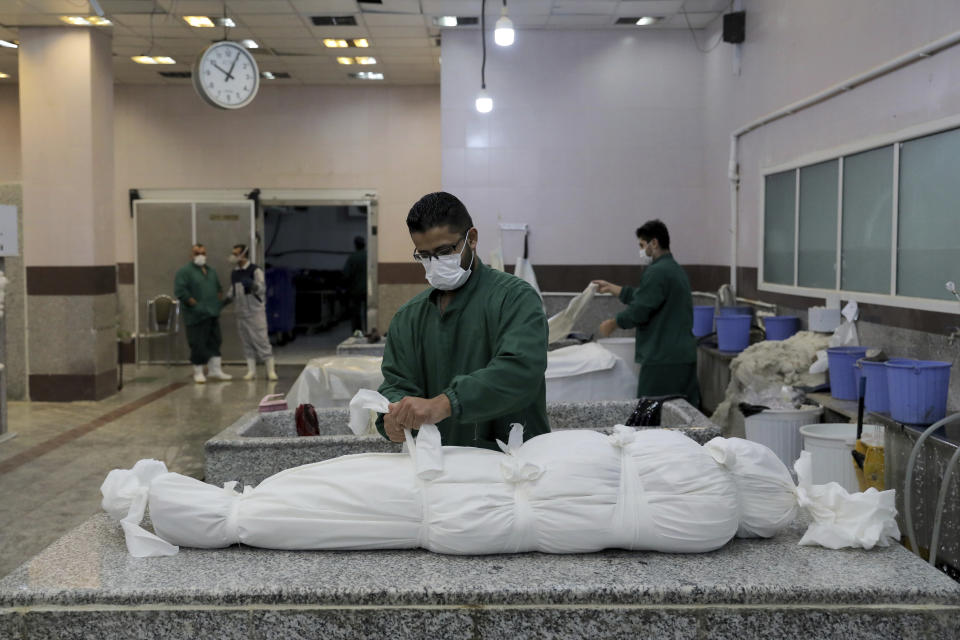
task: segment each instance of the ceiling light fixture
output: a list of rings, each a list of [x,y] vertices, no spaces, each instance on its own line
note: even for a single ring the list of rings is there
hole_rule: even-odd
[[[507,1],[503,0],[503,5],[501,11],[501,16],[495,24],[494,40],[497,45],[502,46],[509,46],[513,44],[515,40],[515,31],[512,22],[508,16],[507,7]]]
[[[377,63],[376,57],[364,56],[360,56],[355,58],[356,62],[361,65],[372,65]]]
[[[164,56],[154,56],[154,59],[157,64],[174,64],[177,62],[172,57]]]
[[[8,41],[4,40],[0,40],[0,47],[11,48],[18,48],[18,44]]]
[[[354,59],[350,57],[338,57],[337,60],[338,63],[344,65],[350,65],[354,64]]]
[[[636,23],[637,26],[646,26],[654,24],[660,20],[660,18],[656,17],[645,16],[638,19]]]
[[[328,38],[323,40],[323,44],[328,48],[345,48],[349,46],[345,39]]]
[[[493,107],[493,101],[486,90],[485,81],[486,47],[485,20],[486,11],[485,10],[486,0],[481,0],[481,32],[482,52],[481,75],[481,89],[475,101],[475,108],[480,113],[489,113]]]
[[[113,24],[110,20],[96,16],[87,17],[79,16],[61,16],[60,20],[66,23],[76,26],[109,26]]]
[[[261,72],[261,77],[267,79],[272,80],[276,77],[272,72],[268,71],[265,71]]]
[[[440,16],[434,18],[434,22],[436,26],[445,27],[455,27],[459,24],[456,16]]]
[[[361,48],[367,48],[370,46],[369,42],[365,37],[360,39],[354,39],[353,42],[354,47]]]
[[[175,64],[176,62],[172,57],[166,56],[159,56],[139,55],[137,56],[132,56],[130,59],[139,64]]]
[[[5,79],[10,77],[8,74],[1,72],[0,73],[0,79]]]
[[[244,39],[240,42],[243,46],[249,49],[259,49],[259,44],[255,40],[251,39]]]
[[[204,16],[183,16],[183,20],[188,23],[191,27],[200,28],[213,28],[216,26],[214,22],[210,17]]]
[[[237,26],[235,22],[232,18],[224,17],[217,19],[217,23],[222,26],[229,28],[233,28]]]
[[[364,80],[383,80],[384,78],[383,73],[375,72],[359,72],[348,74],[354,78]]]

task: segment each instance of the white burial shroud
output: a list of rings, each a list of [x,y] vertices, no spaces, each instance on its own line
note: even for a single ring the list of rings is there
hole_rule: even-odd
[[[240,543],[258,547],[295,550],[398,549],[417,547],[448,554],[483,554],[525,552],[574,553],[613,548],[675,552],[704,552],[720,548],[735,536],[773,536],[795,518],[799,495],[786,468],[769,448],[745,440],[716,438],[703,446],[675,431],[617,426],[610,436],[586,429],[546,433],[522,443],[522,429],[516,424],[502,453],[478,448],[425,446],[430,437],[406,454],[375,453],[352,455],[285,470],[240,493],[231,482],[221,488],[169,471],[160,461],[142,460],[131,470],[112,470],[101,487],[104,509],[122,523],[129,552],[138,557],[176,554],[179,547],[218,548]],[[829,546],[883,547],[899,535],[892,519],[893,491],[847,495],[831,490],[821,504],[815,486],[800,491],[819,528],[813,543]],[[139,527],[147,504],[156,535]],[[388,401],[369,391],[364,401],[382,409]],[[837,525],[844,529],[835,536],[830,533]]]

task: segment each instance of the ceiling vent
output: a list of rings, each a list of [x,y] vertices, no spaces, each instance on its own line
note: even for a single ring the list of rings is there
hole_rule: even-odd
[[[314,26],[357,26],[356,18],[353,16],[312,16],[311,20]]]

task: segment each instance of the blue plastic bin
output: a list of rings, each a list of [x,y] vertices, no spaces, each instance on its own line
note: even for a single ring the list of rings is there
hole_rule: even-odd
[[[742,315],[748,315],[752,317],[754,311],[752,306],[747,305],[745,306],[738,306],[718,307],[716,315],[719,316]]]
[[[890,414],[893,419],[906,424],[927,425],[938,421],[946,416],[946,407],[952,363],[946,362],[897,359],[886,363],[888,385]]]
[[[276,267],[265,270],[266,298],[266,311],[268,327],[268,333],[287,332],[292,332],[295,325],[295,289],[293,283],[293,272],[283,267]]]
[[[714,305],[707,306],[694,306],[693,321],[693,333],[697,338],[713,333],[714,317]]]
[[[867,347],[846,346],[827,348],[831,396],[836,399],[847,400],[858,400],[858,389],[855,374],[855,363],[866,355]]]
[[[876,413],[889,413],[889,398],[886,363],[866,360],[860,360],[855,367],[855,384],[859,394],[859,383],[861,376],[866,377],[867,381],[865,396],[865,410]]]
[[[779,341],[788,339],[799,331],[800,327],[800,319],[795,316],[776,316],[764,318],[764,326],[767,340]]]
[[[751,315],[721,315],[716,318],[718,345],[718,350],[728,352],[741,352],[749,346],[750,334],[752,319]]]

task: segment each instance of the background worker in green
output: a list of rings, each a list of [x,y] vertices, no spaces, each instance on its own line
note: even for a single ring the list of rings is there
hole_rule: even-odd
[[[391,401],[390,413],[379,416],[377,425],[380,433],[394,442],[403,442],[405,428],[417,430],[422,424],[437,424],[444,445],[473,446],[498,450],[496,439],[506,442],[512,422],[524,426],[524,440],[549,431],[546,414],[544,374],[547,362],[547,323],[540,298],[527,282],[483,265],[477,255],[478,232],[465,206],[452,194],[440,192],[425,195],[411,208],[406,222],[415,248],[414,259],[424,267],[430,288],[401,306],[389,325],[382,368],[384,382],[378,390]]]
[[[355,236],[354,241],[355,251],[349,255],[343,268],[344,279],[346,288],[347,305],[351,323],[351,331],[364,330],[365,320],[367,285],[367,263],[366,240],[361,236]]]
[[[693,314],[691,288],[685,272],[677,263],[670,252],[670,240],[666,225],[659,220],[651,220],[636,230],[636,235],[639,240],[641,263],[646,265],[637,287],[623,287],[601,280],[594,281],[600,293],[611,293],[628,306],[615,317],[604,321],[600,326],[599,332],[602,337],[608,337],[617,327],[625,329],[636,328],[636,361],[641,364],[638,385],[638,397],[646,396],[683,395],[695,407],[699,406],[700,396],[697,378],[697,345],[692,332]]]
[[[179,269],[175,277],[174,294],[180,301],[182,306],[191,362],[194,366],[194,382],[203,384],[206,380],[203,370],[203,365],[208,364],[208,377],[219,380],[229,380],[233,377],[223,372],[220,354],[222,339],[219,321],[219,317],[222,306],[222,288],[214,269],[206,264],[206,248],[201,243],[192,246],[192,261]]]

